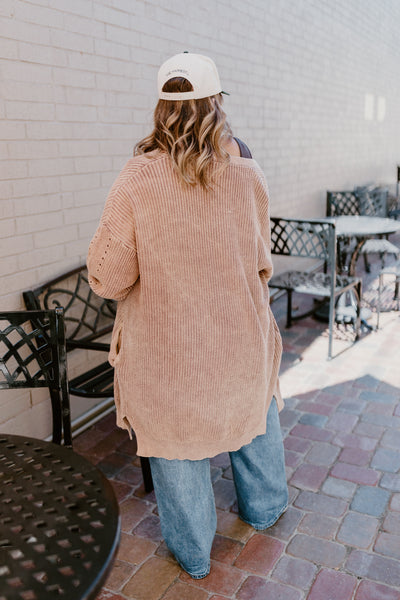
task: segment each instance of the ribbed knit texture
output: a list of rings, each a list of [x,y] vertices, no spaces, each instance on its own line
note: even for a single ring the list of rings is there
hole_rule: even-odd
[[[212,192],[205,192],[199,185],[193,188],[183,187],[167,155],[157,153],[150,156],[139,156],[128,161],[111,189],[99,226],[90,245],[88,258],[89,284],[99,296],[119,300],[109,359],[115,367],[115,398],[118,426],[135,430],[139,455],[195,460],[238,449],[266,431],[266,416],[273,394],[282,408],[278,377],[282,348],[280,335],[269,305],[268,281],[272,274],[267,186],[261,170],[254,160],[231,156],[231,162],[220,174]]]

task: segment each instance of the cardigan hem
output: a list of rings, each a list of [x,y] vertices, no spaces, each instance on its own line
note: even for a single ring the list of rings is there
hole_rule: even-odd
[[[137,455],[143,457],[152,457],[163,458],[169,460],[200,460],[214,457],[222,453],[229,452],[233,452],[250,443],[255,437],[265,434],[266,430],[265,421],[262,425],[252,432],[248,432],[243,436],[234,440],[218,440],[196,441],[181,442],[168,440],[155,440],[146,436],[141,432],[135,430],[135,434],[137,441]]]
[[[129,436],[132,440],[132,430],[136,438],[137,446],[137,456],[142,457],[150,457],[163,458],[169,460],[201,460],[207,458],[212,458],[222,453],[229,452],[234,452],[251,443],[253,439],[260,435],[265,435],[267,426],[267,415],[270,404],[270,401],[265,409],[265,414],[261,420],[259,426],[237,438],[220,440],[189,440],[184,442],[176,440],[157,440],[149,436],[139,429],[132,427],[130,418],[125,414],[121,416],[117,414],[117,426],[128,431]],[[275,397],[279,412],[283,407],[283,400],[279,393],[279,397]]]

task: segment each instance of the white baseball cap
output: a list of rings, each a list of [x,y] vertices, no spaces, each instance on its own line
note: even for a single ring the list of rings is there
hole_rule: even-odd
[[[160,99],[177,101],[178,100],[201,99],[221,93],[227,93],[222,91],[219,75],[215,64],[211,58],[202,55],[187,52],[183,52],[172,57],[162,64],[158,73],[158,94]],[[181,77],[187,79],[193,87],[193,91],[171,93],[162,91],[164,84],[169,80],[176,77]]]

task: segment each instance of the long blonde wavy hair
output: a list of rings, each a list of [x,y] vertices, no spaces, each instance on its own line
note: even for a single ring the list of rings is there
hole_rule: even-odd
[[[135,146],[134,155],[144,154],[156,150],[168,153],[175,169],[184,184],[192,186],[199,184],[206,190],[211,189],[217,175],[229,162],[229,155],[223,146],[224,141],[233,136],[222,107],[222,94],[195,100],[181,100],[173,101],[159,99],[154,112],[154,131]],[[192,91],[192,84],[184,78],[177,77],[167,81],[163,88],[164,92],[181,92]],[[217,169],[215,159],[219,160]]]

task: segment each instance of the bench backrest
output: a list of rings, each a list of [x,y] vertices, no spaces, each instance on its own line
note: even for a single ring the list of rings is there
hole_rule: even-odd
[[[317,259],[324,261],[334,270],[336,262],[336,238],[335,225],[334,221],[307,219],[282,218],[280,217],[271,217],[271,250],[272,254]]]
[[[87,267],[84,265],[47,282],[33,290],[25,291],[23,295],[25,304],[28,310],[48,310],[60,306],[64,308],[64,317],[67,340],[83,341],[89,342],[99,338],[112,330],[116,312],[116,302],[98,297],[92,290],[88,283]]]

